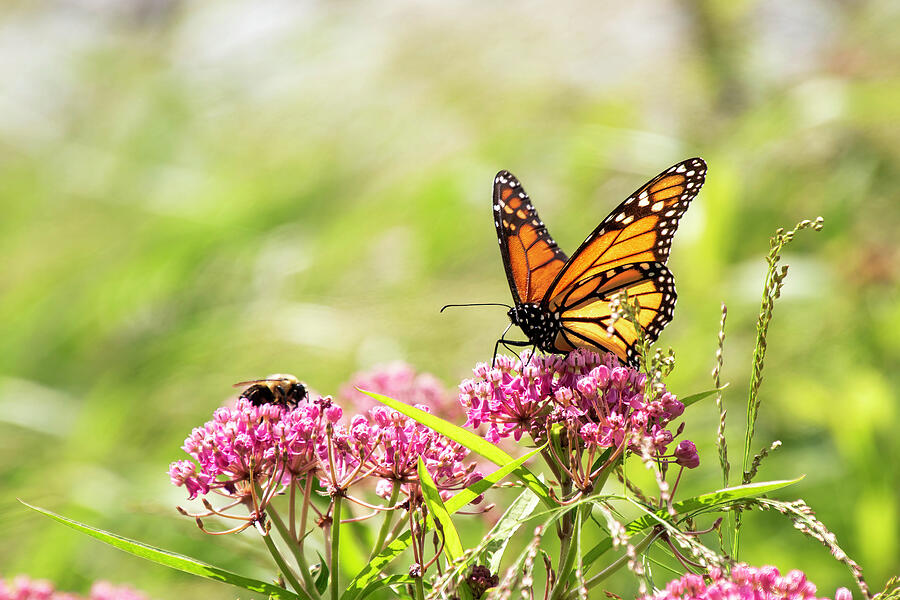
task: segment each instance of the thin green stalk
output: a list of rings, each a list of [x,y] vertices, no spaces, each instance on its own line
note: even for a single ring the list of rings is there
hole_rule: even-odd
[[[331,547],[330,576],[331,580],[331,600],[338,600],[340,596],[339,581],[339,554],[340,532],[340,526],[343,498],[339,495],[335,495],[333,501]]]
[[[580,544],[581,526],[576,527],[570,527],[569,531],[570,535],[565,536],[561,542],[561,546],[560,563],[557,574],[558,578],[551,593],[551,600],[559,600],[565,597],[567,591],[569,576],[574,567],[576,560]],[[573,524],[580,524],[581,522],[585,506],[580,506],[574,509],[576,516]]]
[[[416,600],[425,600],[425,597],[423,581],[423,576],[415,577],[415,588]]]
[[[278,513],[270,506],[267,513],[273,523],[281,536],[291,551],[297,563],[304,586],[308,593],[315,598],[320,597],[310,573],[310,569],[301,549],[297,543],[296,539],[291,533]]]
[[[387,510],[385,513],[383,522],[369,559],[370,560],[380,553],[384,545],[393,520],[395,510]],[[388,502],[388,507],[394,507],[399,496],[400,486],[398,482],[394,482],[392,488],[391,496]]]
[[[722,302],[721,307],[721,317],[716,356],[716,362],[712,373],[716,392],[715,400],[719,413],[719,420],[717,430],[717,443],[719,459],[723,477],[723,487],[729,487],[730,477],[730,465],[727,452],[726,427],[726,419],[727,411],[724,405],[720,376],[724,360],[725,327],[727,315],[727,306]],[[734,531],[736,524],[735,511],[728,511],[728,531]],[[722,550],[725,554],[725,547],[723,529],[719,529],[720,536],[722,536]]]
[[[307,473],[305,477],[303,502],[303,506],[301,510],[301,515],[300,526],[297,539],[299,548],[302,551],[306,535],[306,530],[309,507],[311,502],[312,477],[312,473]]]
[[[291,540],[296,540],[296,487],[297,483],[295,477],[292,473],[289,485],[289,529]]]
[[[749,396],[747,406],[747,424],[744,448],[742,484],[746,484],[751,482],[752,450],[753,439],[760,403],[759,390],[761,386],[767,346],[767,331],[772,318],[775,301],[779,298],[788,270],[787,266],[777,267],[781,257],[780,253],[794,238],[798,231],[809,228],[821,230],[824,220],[819,216],[815,221],[803,220],[793,230],[786,232],[779,228],[770,243],[770,251],[766,258],[767,270],[760,311],[757,323],[757,336],[752,360]],[[741,512],[736,514],[732,551],[732,556],[737,558],[739,550],[739,536],[741,524]]]
[[[305,590],[300,584],[296,577],[276,547],[271,535],[266,534],[262,536],[266,546],[284,577],[291,587],[297,592],[302,594]]]

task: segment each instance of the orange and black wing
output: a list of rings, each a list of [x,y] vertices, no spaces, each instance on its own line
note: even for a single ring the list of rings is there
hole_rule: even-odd
[[[565,303],[564,298],[572,287],[618,266],[657,262],[665,263],[669,254],[672,239],[680,219],[705,181],[706,165],[701,158],[691,158],[675,165],[658,175],[635,192],[610,213],[582,244],[549,286],[542,300],[554,311]]]
[[[516,303],[537,303],[544,297],[549,287],[566,263],[567,257],[552,238],[534,208],[527,194],[517,179],[507,171],[501,171],[495,176],[493,194],[493,211],[500,249],[509,284]]]
[[[663,328],[672,319],[676,297],[673,275],[662,262],[644,262],[613,267],[603,272],[578,281],[559,296],[557,305],[551,309],[559,314],[560,330],[554,343],[555,349],[560,352],[567,352],[579,347],[612,352],[622,359],[634,363],[637,332],[632,322],[624,317],[613,321],[610,308],[610,301],[615,294],[626,291],[630,300],[639,302],[638,321],[648,342],[654,342]]]

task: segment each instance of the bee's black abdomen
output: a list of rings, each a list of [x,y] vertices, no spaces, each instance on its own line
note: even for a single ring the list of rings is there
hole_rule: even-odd
[[[239,396],[246,399],[255,406],[260,406],[277,401],[274,394],[267,386],[257,384],[248,388]]]

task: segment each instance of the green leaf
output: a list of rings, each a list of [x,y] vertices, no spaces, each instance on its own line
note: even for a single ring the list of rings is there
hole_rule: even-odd
[[[393,540],[358,573],[349,584],[347,590],[341,595],[341,600],[354,600],[370,583],[377,579],[385,567],[404,551],[410,544],[411,536],[408,531]],[[459,492],[444,503],[448,513],[452,514],[456,512],[511,473],[516,471],[522,464],[542,451],[546,444],[521,457],[510,462],[463,490]]]
[[[507,465],[514,460],[510,455],[479,436],[431,414],[383,395],[356,388],[361,392],[368,395],[376,400],[455,441],[499,466]],[[515,470],[517,476],[528,485],[547,506],[551,508],[557,506],[549,494],[547,486],[525,467],[521,466]]]
[[[371,582],[359,595],[359,600],[362,600],[374,592],[382,588],[397,585],[415,585],[415,580],[407,574],[394,574]]]
[[[673,508],[679,515],[700,510],[707,510],[745,498],[752,497],[791,485],[800,481],[804,476],[791,480],[782,480],[732,487],[697,496],[674,504]],[[645,515],[630,522],[625,528],[629,536],[633,535],[662,521],[669,521],[671,518],[666,510],[659,510],[654,513]],[[612,548],[612,539],[607,537],[592,547],[584,557],[583,561],[586,570],[606,552]]]
[[[63,524],[97,539],[109,545],[134,555],[167,567],[216,581],[227,583],[251,591],[263,594],[278,600],[311,600],[309,596],[300,589],[295,593],[269,583],[248,578],[202,562],[193,558],[167,551],[99,529],[89,526],[20,500],[22,504]]]
[[[441,498],[440,493],[427,470],[421,455],[418,459],[418,473],[420,486],[426,503],[432,516],[441,525],[444,541],[444,550],[451,562],[455,561],[464,554],[459,535]]]
[[[319,558],[318,570],[315,581],[315,586],[317,591],[320,595],[324,594],[328,586],[330,579],[329,574],[329,569],[321,553],[316,552]]]
[[[753,497],[800,482],[804,476],[791,480],[781,480],[736,486],[697,496],[674,504],[673,508],[680,515],[698,511],[707,511],[713,508],[732,503],[740,499]],[[636,519],[626,525],[626,532],[630,535],[637,533],[660,522],[670,520],[670,516],[664,508],[655,512]]]
[[[697,402],[713,395],[725,389],[729,386],[727,384],[717,389],[713,389],[694,394],[683,398],[679,398],[679,401],[683,404],[685,408]]]
[[[534,493],[526,489],[516,498],[485,538],[489,540],[486,545],[483,554],[492,573],[498,573],[500,569],[500,564],[509,540],[524,523],[527,518],[535,509],[539,501]]]

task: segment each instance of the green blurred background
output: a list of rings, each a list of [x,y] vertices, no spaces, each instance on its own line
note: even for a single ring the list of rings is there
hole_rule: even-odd
[[[230,598],[249,595],[158,567],[113,550],[23,509],[16,496],[102,527],[261,578],[271,575],[253,534],[211,539],[172,509],[185,498],[165,475],[185,436],[233,392],[231,383],[280,371],[296,373],[322,393],[334,392],[358,370],[398,358],[439,376],[451,389],[489,354],[507,320],[501,308],[437,313],[445,302],[510,301],[490,215],[490,186],[496,170],[509,168],[521,178],[557,239],[570,252],[611,209],[648,178],[681,159],[700,154],[709,162],[708,182],[681,224],[669,263],[677,279],[680,304],[660,343],[674,347],[679,361],[669,387],[684,396],[710,387],[721,301],[729,306],[725,372],[733,458],[740,456],[749,364],[769,237],[776,228],[823,215],[825,231],[802,233],[784,257],[792,269],[772,325],[757,446],[781,439],[785,446],[762,467],[761,479],[807,478],[779,498],[805,497],[878,589],[900,566],[898,387],[900,383],[900,201],[900,11],[895,1],[807,0],[528,3],[346,2],[180,2],[170,0],[4,2],[0,15],[0,572],[50,578],[63,589],[83,590],[96,578],[131,583],[158,598]],[[774,514],[748,514],[742,544],[747,561],[803,569],[827,596],[851,581],[844,567]],[[714,447],[716,407],[707,401],[689,411],[687,435],[699,444],[704,464],[683,483],[688,494],[720,485]]]

